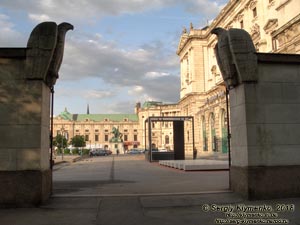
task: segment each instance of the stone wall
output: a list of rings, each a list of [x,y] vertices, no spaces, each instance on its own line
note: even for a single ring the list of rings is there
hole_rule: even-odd
[[[50,143],[49,121],[50,111],[50,91],[58,77],[58,71],[62,59],[63,51],[63,45],[65,32],[73,26],[69,24],[64,23],[57,26],[55,22],[44,22],[36,27],[31,34],[28,43],[27,48],[1,48],[0,53],[0,152],[0,207],[14,207],[35,206],[48,199],[51,193],[52,181],[52,173],[50,169],[50,161],[49,157]]]
[[[258,81],[250,83],[245,82],[230,90],[231,131],[232,135],[231,144],[232,155],[231,184],[232,189],[250,199],[262,199],[292,197],[300,197],[300,120],[299,116],[300,104],[300,55],[270,54],[258,54]]]

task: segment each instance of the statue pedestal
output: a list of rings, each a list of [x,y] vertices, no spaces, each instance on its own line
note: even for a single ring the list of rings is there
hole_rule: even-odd
[[[119,150],[119,154],[125,154],[124,149],[123,142],[117,142],[113,143],[114,142],[110,143],[110,150],[111,150],[113,154],[117,154],[117,150]]]

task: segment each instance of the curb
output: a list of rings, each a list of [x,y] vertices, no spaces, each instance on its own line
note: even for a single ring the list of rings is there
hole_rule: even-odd
[[[64,163],[69,163],[67,162],[73,163],[79,161],[88,157],[89,156],[79,156],[77,157],[76,157],[69,161],[64,160],[62,161],[54,162],[54,165],[58,165]]]

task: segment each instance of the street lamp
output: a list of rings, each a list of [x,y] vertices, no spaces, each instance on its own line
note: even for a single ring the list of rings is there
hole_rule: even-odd
[[[61,130],[61,143],[62,157],[62,162],[64,159],[64,151],[63,146],[64,132],[64,127],[62,127]]]

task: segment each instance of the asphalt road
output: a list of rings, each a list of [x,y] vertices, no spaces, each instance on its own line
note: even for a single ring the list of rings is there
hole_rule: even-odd
[[[129,195],[166,194],[193,193],[229,190],[229,182],[228,171],[208,171],[186,172],[161,166],[156,163],[150,163],[144,160],[144,155],[121,155],[119,156],[95,157],[85,159],[76,163],[62,164],[55,167],[54,176],[54,196],[111,196],[118,195],[131,196]]]

